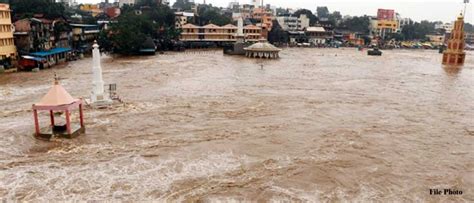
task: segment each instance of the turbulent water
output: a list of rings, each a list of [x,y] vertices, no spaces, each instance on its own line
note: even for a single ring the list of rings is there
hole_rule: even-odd
[[[394,201],[398,202],[421,201],[474,201],[474,53],[468,53],[466,65],[460,70],[441,66],[441,55],[434,51],[415,51],[401,50],[385,51],[383,57],[370,57],[353,49],[284,49],[279,60],[258,60],[224,55],[219,51],[175,53],[146,57],[118,58],[105,57],[102,61],[105,82],[118,84],[118,93],[124,102],[105,109],[85,109],[87,134],[73,140],[55,139],[49,142],[37,140],[32,136],[34,129],[31,105],[39,100],[51,86],[55,71],[62,79],[63,86],[75,97],[89,97],[91,89],[91,58],[35,73],[27,72],[0,75],[0,200],[44,201],[79,200],[159,200],[182,201],[331,201]],[[463,195],[429,195],[429,189],[448,189],[463,190]],[[40,113],[42,126],[48,126],[48,113]],[[77,112],[72,118],[77,121]]]

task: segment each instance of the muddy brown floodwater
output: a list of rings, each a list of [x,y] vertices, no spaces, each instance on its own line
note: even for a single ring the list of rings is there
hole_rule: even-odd
[[[35,73],[27,72],[0,75],[0,199],[29,201],[94,200],[122,200],[219,201],[328,201],[333,202],[346,201],[419,202],[474,201],[474,52],[468,52],[466,65],[461,69],[452,69],[441,66],[441,56],[435,51],[417,51],[401,50],[385,51],[383,57],[369,57],[353,49],[284,49],[279,60],[267,61],[224,55],[219,51],[175,53],[146,57],[119,58],[103,57],[104,81],[118,84],[118,93],[125,103],[101,110],[89,109],[85,111],[87,134],[73,140],[57,139],[47,142],[34,139],[32,135],[34,129],[31,105],[42,97],[51,86],[54,71],[61,75],[63,86],[75,97],[88,97],[91,89],[91,58]],[[429,196],[429,189],[449,189],[463,190],[463,195],[449,195]],[[48,114],[41,114],[41,124],[47,126]]]

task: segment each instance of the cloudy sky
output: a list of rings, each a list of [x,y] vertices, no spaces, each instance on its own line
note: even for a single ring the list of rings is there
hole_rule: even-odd
[[[327,6],[332,11],[336,10],[341,12],[344,15],[362,15],[366,14],[371,15],[376,15],[377,9],[380,8],[394,9],[404,17],[409,17],[417,21],[424,20],[428,20],[432,21],[439,20],[446,22],[453,21],[464,7],[463,0],[264,0],[264,4],[271,4],[279,7],[300,8],[304,8],[315,11],[317,6]],[[238,1],[241,3],[250,3],[252,0],[206,0],[208,4],[209,2],[216,6],[227,6],[230,1]],[[473,23],[474,21],[474,17],[473,10],[474,0],[471,0],[466,13],[466,21]],[[89,3],[94,2],[99,2],[102,0],[76,0],[79,2]],[[195,2],[201,3],[205,0],[195,0]],[[176,0],[170,0],[172,4]]]

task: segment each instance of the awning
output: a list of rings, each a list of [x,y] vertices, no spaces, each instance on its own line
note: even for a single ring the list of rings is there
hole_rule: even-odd
[[[32,60],[40,62],[47,60],[45,58],[30,56],[22,56],[22,58],[30,60]]]
[[[50,49],[52,50],[38,52],[30,53],[30,55],[38,57],[45,57],[61,53],[63,53],[71,51],[71,49],[69,48],[53,48],[55,49]]]

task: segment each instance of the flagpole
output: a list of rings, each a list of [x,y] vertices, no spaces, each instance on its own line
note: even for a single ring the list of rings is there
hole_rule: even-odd
[[[464,0],[465,7],[464,8],[463,17],[465,18],[467,7],[468,2],[469,4],[469,0]]]

